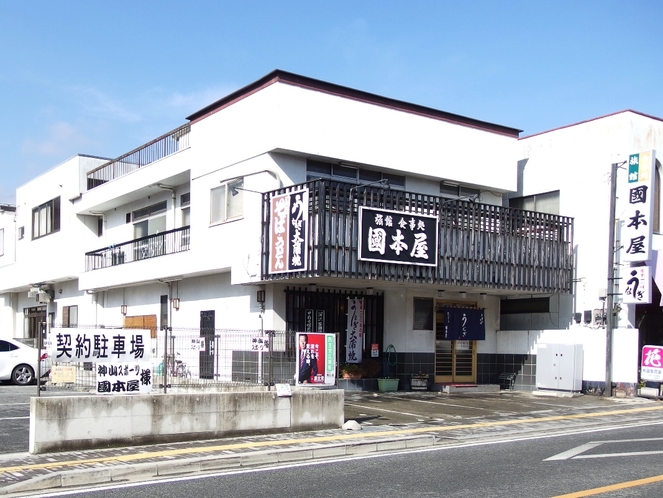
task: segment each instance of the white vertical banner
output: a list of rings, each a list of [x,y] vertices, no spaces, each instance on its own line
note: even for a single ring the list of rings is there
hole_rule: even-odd
[[[651,304],[651,285],[650,270],[648,266],[640,266],[626,269],[625,285],[625,289],[622,295],[622,302],[628,304]]]
[[[630,155],[628,163],[628,180],[627,184],[628,190],[626,198],[628,203],[625,212],[625,222],[622,239],[625,248],[623,258],[624,262],[643,262],[651,259],[651,243],[653,231],[653,206],[655,167],[655,150]]]
[[[347,327],[346,350],[346,363],[359,363],[362,361],[363,339],[364,315],[364,302],[363,298],[352,297],[348,297]]]

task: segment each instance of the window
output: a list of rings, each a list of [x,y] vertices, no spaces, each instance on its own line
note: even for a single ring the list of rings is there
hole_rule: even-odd
[[[33,209],[32,214],[32,238],[36,239],[58,231],[60,230],[60,197],[57,197]]]
[[[545,298],[511,299],[503,299],[500,303],[500,313],[503,314],[538,313],[550,313],[550,301],[547,297]]]
[[[414,311],[413,330],[433,330],[434,300],[431,298],[414,298]]]
[[[62,309],[62,328],[74,328],[78,327],[78,306],[64,306]]]
[[[20,226],[18,230],[18,239],[21,240],[24,238],[25,230],[23,226]]]
[[[188,192],[186,193],[181,195],[180,198],[180,207],[190,206],[190,192]]]
[[[387,173],[379,171],[332,163],[314,160],[307,160],[307,179],[312,180],[321,178],[325,178],[359,184],[376,183],[383,180],[387,180],[390,188],[405,188],[405,176]]]
[[[17,349],[19,349],[19,347],[14,344],[11,343],[3,340],[0,340],[0,352],[8,352],[13,351]]]
[[[234,181],[226,183],[216,188],[211,190],[210,207],[210,224],[216,224],[235,218],[243,216],[243,191],[242,189],[244,184],[243,179]]]
[[[166,216],[162,216],[153,218],[139,222],[134,224],[134,238],[136,239],[150,235],[152,235],[166,231]]]
[[[4,229],[0,229],[0,256],[3,256],[4,254]]]
[[[138,220],[159,214],[167,211],[167,201],[163,201],[137,210],[132,213],[134,221]]]
[[[451,182],[444,181],[440,183],[440,193],[456,197],[470,197],[475,196],[480,194],[480,190],[464,186]]]
[[[509,207],[551,214],[555,215],[559,215],[559,210],[560,190],[527,196],[514,198],[509,199]]]

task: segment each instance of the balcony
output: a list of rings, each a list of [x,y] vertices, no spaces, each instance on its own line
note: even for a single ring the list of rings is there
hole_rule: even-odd
[[[120,157],[99,166],[87,173],[87,187],[88,191],[112,180],[123,176],[184,149],[189,147],[190,124],[186,124]]]
[[[115,266],[181,252],[189,250],[190,226],[171,230],[100,249],[86,253],[86,272]]]
[[[573,268],[573,218],[461,200],[451,200],[433,196],[371,186],[360,186],[327,180],[317,180],[267,193],[263,195],[263,226],[262,279],[274,281],[312,277],[334,277],[470,287],[532,293],[571,293]],[[424,218],[437,225],[437,242],[428,237],[429,265],[359,259],[359,235],[362,231],[359,220],[359,208],[369,208],[374,212],[381,210],[398,218]],[[301,269],[279,272],[269,269],[272,259],[270,240],[273,201],[283,195],[295,193],[308,187],[308,216],[304,215],[307,238],[301,249],[307,253],[302,259],[305,263]]]

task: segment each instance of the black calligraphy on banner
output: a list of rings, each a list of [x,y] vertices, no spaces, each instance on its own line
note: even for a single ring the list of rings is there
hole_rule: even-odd
[[[114,364],[98,364],[96,373],[97,385],[96,393],[101,394],[129,394],[150,393],[152,389],[152,376],[151,365],[148,363],[122,363]]]
[[[483,309],[449,308],[443,308],[444,318],[444,340],[485,340],[485,318]]]
[[[149,331],[125,330],[107,330],[97,329],[81,331],[69,328],[52,328],[51,333],[53,340],[49,340],[49,355],[57,362],[111,362],[118,361],[151,360],[151,350],[145,346]]]
[[[269,273],[293,272],[306,270],[307,264],[308,232],[308,215],[309,193],[308,188],[275,196],[270,199],[271,212],[270,221],[270,246]]]
[[[641,262],[649,260],[651,256],[652,223],[653,213],[652,193],[655,164],[654,150],[637,154],[630,154],[628,164],[628,203],[625,213],[625,223],[623,232],[624,242],[624,260],[631,262]]]
[[[359,211],[360,228],[359,249],[359,260],[368,261],[398,263],[425,266],[437,266],[438,226],[438,220],[437,216],[421,215],[389,210],[369,208],[360,206]]]

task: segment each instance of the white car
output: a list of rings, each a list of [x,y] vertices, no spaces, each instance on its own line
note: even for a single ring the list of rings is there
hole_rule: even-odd
[[[14,384],[25,385],[35,382],[38,360],[36,349],[13,339],[0,339],[0,381],[6,381],[11,380]],[[46,376],[49,372],[46,365],[47,353],[40,354],[41,364],[41,373],[42,377]]]

